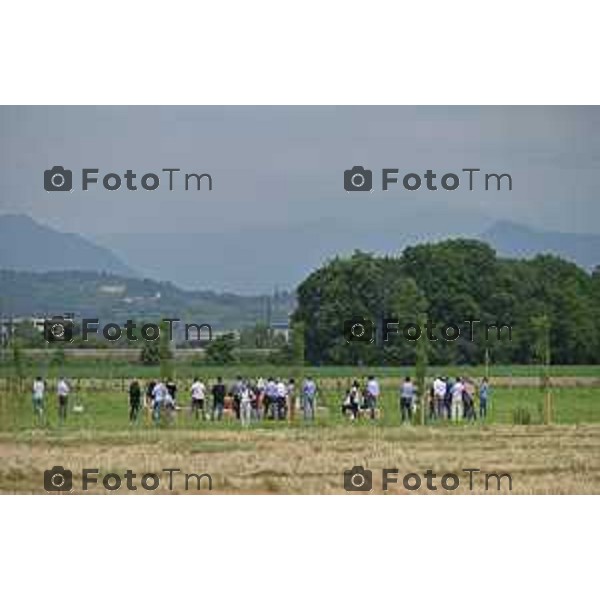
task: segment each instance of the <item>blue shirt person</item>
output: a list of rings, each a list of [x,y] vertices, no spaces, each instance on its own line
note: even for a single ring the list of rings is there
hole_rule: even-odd
[[[484,418],[487,416],[488,404],[490,392],[490,388],[488,380],[486,377],[484,377],[480,386],[479,391],[479,408],[480,418]]]

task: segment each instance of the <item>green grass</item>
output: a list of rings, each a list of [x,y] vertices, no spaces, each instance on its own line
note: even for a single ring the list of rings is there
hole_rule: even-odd
[[[139,363],[113,360],[93,360],[89,358],[70,358],[61,366],[52,363],[50,353],[47,358],[34,360],[29,357],[23,359],[23,376],[31,378],[39,374],[46,378],[54,378],[64,373],[70,378],[127,379],[134,377],[147,379],[159,377],[160,371],[159,366],[146,366]],[[176,378],[190,378],[197,375],[201,377],[212,378],[221,375],[228,380],[239,374],[249,377],[264,376],[289,377],[294,370],[293,366],[255,365],[209,365],[201,363],[196,364],[188,359],[174,362],[174,370]],[[414,366],[386,367],[325,366],[323,367],[305,367],[304,372],[318,378],[360,378],[372,374],[381,377],[396,377],[414,373]],[[550,374],[555,377],[600,377],[600,365],[553,365]],[[534,377],[540,374],[539,366],[531,365],[491,365],[490,375],[496,377]],[[482,377],[485,372],[484,366],[453,365],[446,366],[429,366],[428,373],[431,377],[441,372],[453,376],[458,374],[474,377]],[[9,376],[14,372],[9,361],[0,362],[0,380]]]
[[[50,395],[47,400],[47,412],[48,424],[44,428],[58,435],[62,432],[79,431],[83,432],[118,431],[147,431],[150,436],[147,441],[159,441],[161,429],[205,430],[210,429],[238,430],[240,426],[236,421],[206,422],[191,419],[187,410],[179,411],[174,422],[168,423],[164,419],[158,430],[143,413],[138,424],[131,429],[128,423],[128,413],[127,398],[125,392],[87,391],[73,394],[71,400],[79,400],[84,406],[84,413],[69,413],[67,421],[62,427],[58,427],[56,399]],[[553,388],[554,424],[600,423],[600,388],[572,388]],[[541,423],[541,409],[544,397],[543,392],[536,388],[497,388],[492,391],[492,400],[486,424],[512,424],[513,410],[517,407],[525,407],[531,414],[533,423]],[[35,428],[29,392],[14,395],[0,394],[0,430],[7,432],[25,432]],[[323,392],[320,399],[320,409],[315,427],[334,427],[349,424],[340,411],[341,397],[334,388]],[[381,402],[382,414],[375,426],[395,427],[399,425],[398,401],[395,388],[384,383]],[[270,429],[280,429],[305,427],[300,414],[293,423],[265,421],[252,426]],[[374,426],[368,419],[360,420],[354,424],[357,428]],[[435,427],[449,427],[448,422],[434,423]],[[182,403],[187,404],[186,394],[182,394]]]

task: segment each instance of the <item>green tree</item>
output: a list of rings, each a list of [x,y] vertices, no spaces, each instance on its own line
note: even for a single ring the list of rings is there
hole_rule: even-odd
[[[51,366],[60,372],[62,372],[66,365],[66,355],[64,347],[62,343],[58,343],[56,347],[53,352],[50,362]]]
[[[214,364],[230,364],[235,362],[235,357],[234,352],[236,345],[235,337],[233,333],[229,333],[217,337],[208,345],[206,350],[207,362]]]
[[[174,377],[173,354],[171,347],[171,342],[169,334],[169,325],[163,320],[161,320],[160,329],[160,334],[158,342],[159,359],[160,367],[160,376],[163,381]]]
[[[143,364],[148,365],[160,365],[160,353],[158,345],[156,342],[152,342],[146,341],[143,346],[140,353],[140,360]]]

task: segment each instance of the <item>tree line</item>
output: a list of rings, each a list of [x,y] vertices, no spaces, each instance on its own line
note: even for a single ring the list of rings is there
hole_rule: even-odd
[[[304,326],[306,359],[311,364],[375,364],[382,365],[415,364],[420,344],[401,335],[390,335],[386,343],[347,342],[344,330],[345,321],[360,316],[380,324],[382,317],[396,320],[401,324],[423,324],[428,320],[439,325],[452,323],[470,329],[465,320],[511,325],[511,335],[475,335],[462,335],[454,341],[426,340],[429,364],[482,364],[488,356],[496,364],[527,364],[541,361],[539,349],[540,323],[547,323],[552,362],[556,364],[598,364],[600,356],[600,267],[589,273],[575,264],[552,255],[539,255],[531,259],[511,259],[498,257],[494,249],[480,241],[456,239],[407,247],[400,256],[379,256],[357,251],[350,257],[333,259],[307,277],[297,289],[298,306],[292,319]]]

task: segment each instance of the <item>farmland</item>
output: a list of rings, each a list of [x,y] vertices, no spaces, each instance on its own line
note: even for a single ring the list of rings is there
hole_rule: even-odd
[[[511,385],[500,377],[493,389],[490,413],[486,422],[400,426],[397,404],[397,381],[402,372],[381,371],[382,397],[380,418],[375,422],[364,419],[350,423],[340,415],[340,393],[348,377],[362,374],[346,369],[316,370],[321,392],[316,423],[305,424],[298,413],[292,422],[261,421],[245,429],[232,419],[216,422],[192,419],[184,406],[173,421],[154,426],[144,413],[136,425],[128,425],[126,380],[101,378],[80,380],[71,397],[84,408],[80,413],[71,412],[64,426],[57,425],[55,397],[49,396],[46,424],[38,428],[33,422],[29,392],[0,391],[0,492],[43,493],[43,471],[57,464],[74,470],[75,490],[82,468],[98,468],[101,474],[133,470],[141,473],[176,467],[186,472],[211,473],[214,493],[343,493],[343,471],[359,464],[373,470],[373,493],[382,491],[381,468],[396,468],[402,473],[423,473],[429,468],[440,474],[474,468],[487,472],[509,472],[512,477],[512,493],[600,493],[600,389],[594,385],[596,368],[572,367],[557,370],[577,384],[553,389],[553,426],[542,425],[543,392],[534,386]],[[531,414],[531,426],[513,425],[513,413],[518,406]],[[254,368],[201,371],[203,377],[240,372],[252,377]],[[493,493],[479,487],[471,491],[462,484],[455,492],[431,491],[424,487],[413,493]],[[391,486],[387,493],[407,493],[400,485]],[[182,377],[179,388],[185,390],[189,382]],[[187,393],[183,390],[180,402],[187,405]],[[155,493],[170,491],[161,486]],[[505,485],[500,492],[510,492]]]

